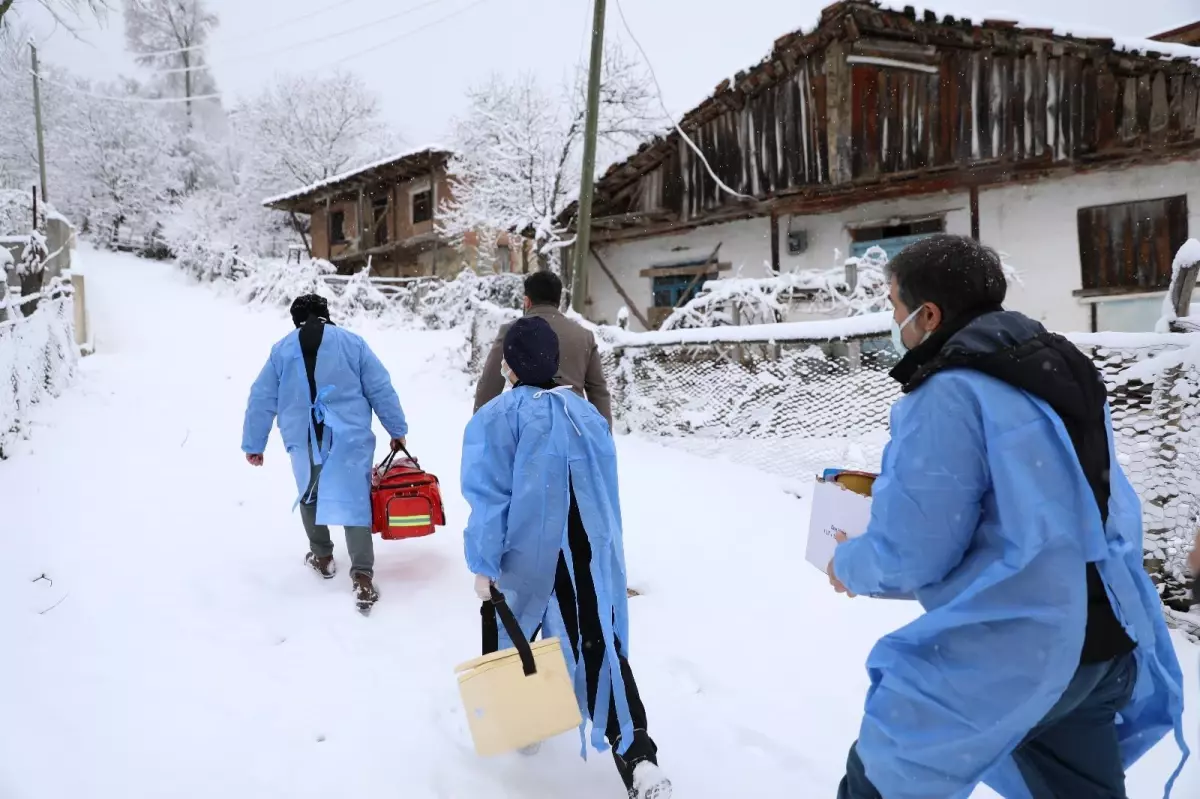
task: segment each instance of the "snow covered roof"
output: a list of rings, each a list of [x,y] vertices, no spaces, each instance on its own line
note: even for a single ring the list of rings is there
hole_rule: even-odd
[[[323,199],[327,195],[368,182],[385,179],[398,180],[408,179],[439,165],[449,159],[453,153],[448,147],[434,144],[402,152],[374,162],[356,167],[301,188],[263,200],[261,205],[279,210],[312,213],[318,199]]]
[[[992,12],[977,22],[980,28],[1010,27],[1016,32],[1043,32],[1055,38],[1081,40],[1092,42],[1112,42],[1113,49],[1133,55],[1163,59],[1187,59],[1200,65],[1200,48],[1153,39],[1122,35],[1110,30],[1083,23],[1077,23],[1030,17],[1002,12]],[[913,9],[918,20],[930,21],[954,19],[953,15],[945,13],[944,7],[940,14],[936,7],[918,5],[900,0],[879,0],[875,4],[881,10],[904,14],[907,9]],[[957,23],[970,25],[973,21],[968,17],[960,17]]]
[[[1172,42],[1191,45],[1200,45],[1200,20],[1179,25],[1151,37],[1155,42]]]

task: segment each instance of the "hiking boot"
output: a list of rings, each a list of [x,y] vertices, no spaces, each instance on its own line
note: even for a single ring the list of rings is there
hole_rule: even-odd
[[[368,613],[379,598],[379,594],[373,583],[371,576],[363,573],[356,573],[351,576],[357,607],[363,614]]]
[[[648,761],[643,761],[636,766],[633,773],[633,785],[629,790],[629,799],[671,799],[673,792],[672,784],[666,777],[658,765]]]
[[[321,557],[315,556],[312,552],[306,553],[305,563],[324,578],[329,579],[335,576],[336,572],[336,565],[332,555]]]

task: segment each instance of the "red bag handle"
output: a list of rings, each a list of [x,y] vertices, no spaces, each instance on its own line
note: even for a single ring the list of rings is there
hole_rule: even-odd
[[[409,452],[406,447],[402,445],[399,449],[393,449],[384,460],[377,468],[385,472],[390,468],[398,452],[403,452],[409,460],[411,460],[416,467],[420,469],[419,461],[413,456]]]

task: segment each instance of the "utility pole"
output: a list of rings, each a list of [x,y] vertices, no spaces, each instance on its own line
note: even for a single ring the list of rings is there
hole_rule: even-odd
[[[600,89],[603,58],[603,50],[606,0],[594,0],[594,8],[584,140],[581,189],[578,207],[577,232],[576,242],[573,248],[573,267],[571,285],[571,302],[573,310],[580,314],[584,313],[587,293],[585,264],[590,251],[590,232],[592,215]]]
[[[40,95],[40,76],[36,46],[30,41],[33,81],[33,93],[40,180],[41,196],[44,203],[49,201],[47,189],[46,166]]]

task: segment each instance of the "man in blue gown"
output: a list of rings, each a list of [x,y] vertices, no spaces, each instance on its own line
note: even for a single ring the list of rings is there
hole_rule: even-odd
[[[1091,361],[1066,340],[1023,315],[1002,310],[1007,284],[997,254],[965,237],[938,235],[909,246],[890,263],[894,345],[903,357],[892,372],[905,394],[891,410],[891,437],[874,490],[871,520],[864,536],[840,544],[828,570],[835,589],[854,595],[911,595],[924,606],[925,615],[879,641],[866,663],[871,680],[858,742],[852,747],[839,799],[964,799],[981,780],[1009,799],[1125,799],[1124,770],[1172,730],[1183,751],[1181,674],[1155,589],[1142,568],[1141,506],[1115,455],[1105,384]]]

